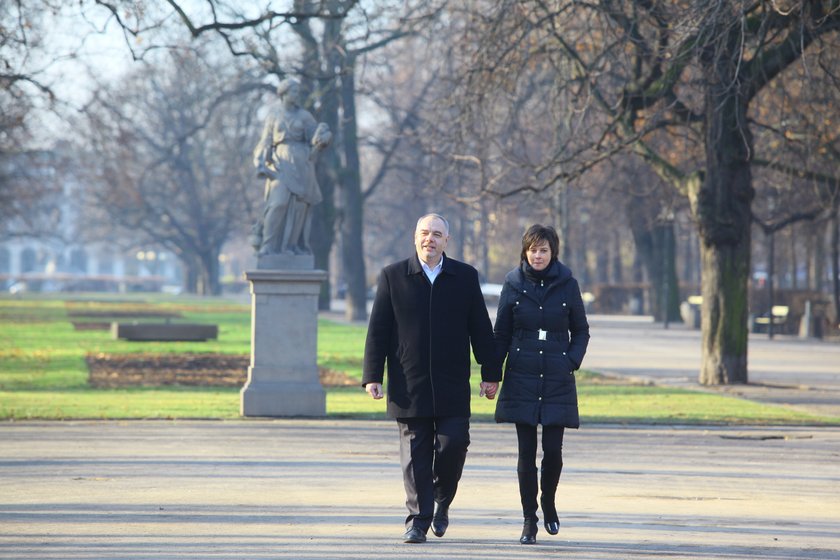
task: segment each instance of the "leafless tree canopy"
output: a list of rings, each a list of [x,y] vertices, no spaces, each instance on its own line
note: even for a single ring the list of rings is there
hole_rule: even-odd
[[[16,2],[8,2],[0,6],[0,220],[4,225],[0,230],[0,235],[9,235],[31,233],[38,230],[37,220],[46,214],[44,207],[47,197],[54,191],[54,185],[47,185],[43,181],[33,180],[42,158],[26,147],[30,134],[30,122],[34,106],[39,103],[50,104],[54,98],[53,92],[43,77],[44,65],[28,63],[32,51],[37,51],[43,38],[38,11]]]
[[[787,130],[792,123],[778,119],[784,111],[768,112],[757,100],[780,108],[785,95],[804,100],[805,83],[798,66],[820,75],[820,84],[836,91],[837,65],[829,53],[836,52],[840,7],[832,2],[661,1],[472,2],[457,17],[464,22],[458,90],[454,96],[465,117],[460,123],[459,139],[482,172],[482,187],[501,196],[552,189],[568,181],[585,181],[585,176],[621,152],[638,156],[668,184],[688,198],[700,234],[703,264],[704,356],[702,383],[746,382],[747,287],[750,271],[752,204],[756,192],[751,169],[766,146],[756,141],[755,130]],[[817,209],[791,213],[789,219],[814,217],[819,208],[829,206],[827,197],[812,198],[803,203]]]
[[[218,293],[218,257],[223,245],[234,235],[243,235],[255,213],[253,209],[257,190],[248,159],[258,125],[255,116],[259,83],[226,67],[209,63],[198,50],[173,51],[158,64],[145,63],[127,77],[119,88],[99,92],[86,109],[80,126],[86,163],[88,192],[86,208],[95,214],[89,222],[101,222],[124,232],[125,238],[139,244],[151,242],[170,250],[180,257],[193,277],[197,292]]]

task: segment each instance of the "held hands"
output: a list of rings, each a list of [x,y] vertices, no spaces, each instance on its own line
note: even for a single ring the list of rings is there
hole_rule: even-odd
[[[373,399],[382,399],[384,395],[382,385],[381,383],[369,383],[365,385],[365,389],[368,394],[370,394]]]
[[[480,391],[479,396],[492,400],[495,398],[499,384],[496,382],[480,382]],[[374,399],[381,399],[384,395],[381,383],[368,383],[365,387],[366,392]]]
[[[480,388],[479,397],[485,397],[490,400],[494,399],[499,386],[498,382],[483,382],[483,380],[480,384]]]

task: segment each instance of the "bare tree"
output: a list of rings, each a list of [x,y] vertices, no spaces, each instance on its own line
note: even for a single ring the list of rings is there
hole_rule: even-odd
[[[245,225],[254,214],[255,191],[248,161],[253,136],[256,130],[254,92],[262,87],[220,64],[211,64],[200,52],[184,49],[172,52],[158,63],[144,62],[141,67],[127,76],[119,87],[99,92],[86,109],[81,127],[89,174],[88,208],[131,242],[156,244],[174,252],[185,266],[189,291],[205,294],[219,294],[218,258],[223,245],[235,234],[244,234]]]
[[[34,52],[38,50],[43,37],[40,14],[41,6],[24,6],[20,1],[0,4],[0,225],[0,236],[27,235],[41,235],[46,230],[39,221],[48,214],[51,196],[60,191],[60,186],[45,180],[40,171],[44,170],[44,151],[31,149],[26,146],[31,136],[31,119],[37,105],[51,106],[56,96],[44,75],[49,63],[33,62]],[[56,164],[52,157],[48,165]]]
[[[333,220],[337,221],[344,242],[342,259],[349,286],[348,318],[363,319],[366,315],[366,288],[364,259],[358,257],[362,244],[363,217],[355,106],[355,76],[359,63],[366,54],[410,33],[413,28],[435,15],[431,0],[421,0],[399,4],[383,1],[364,3],[354,0],[295,0],[288,11],[275,11],[271,7],[252,13],[242,10],[237,3],[212,0],[196,5],[170,0],[164,5],[141,7],[131,2],[94,0],[95,4],[108,11],[125,32],[129,47],[137,59],[166,43],[161,39],[146,40],[139,49],[132,39],[152,36],[167,27],[173,16],[193,38],[212,36],[221,39],[232,54],[253,60],[267,73],[280,77],[290,74],[300,74],[319,104],[311,108],[319,121],[327,122],[336,133],[337,141],[324,153],[317,171],[327,203],[316,209],[315,217],[325,221],[313,225],[316,263],[326,267],[334,233]],[[299,38],[299,45],[294,45],[289,39],[289,31]],[[338,204],[335,208],[330,201],[338,188]]]
[[[742,2],[737,0],[648,2],[611,1],[550,3],[537,0],[528,2],[501,2],[473,13],[472,33],[463,49],[469,56],[465,95],[486,115],[490,91],[520,97],[524,76],[539,72],[551,75],[560,111],[575,115],[575,126],[536,163],[532,177],[507,190],[550,189],[559,181],[573,181],[617,152],[636,152],[670,184],[688,196],[699,229],[703,272],[703,300],[701,384],[747,383],[747,327],[751,208],[754,193],[751,170],[755,149],[749,115],[754,98],[809,50],[828,48],[840,23],[840,7],[820,2],[793,2],[781,7],[778,2]],[[679,149],[700,146],[702,153]],[[565,120],[554,117],[558,129]]]
[[[755,120],[757,154],[753,164],[760,179],[757,189],[759,203],[754,210],[754,219],[768,237],[770,244],[768,259],[773,257],[773,241],[776,233],[801,221],[817,221],[830,229],[830,263],[835,322],[840,321],[840,269],[837,213],[840,206],[840,176],[837,172],[837,163],[840,159],[840,135],[836,120],[836,108],[840,100],[840,53],[837,49],[823,48],[806,50],[798,64],[793,65],[759,94]],[[803,87],[784,87],[786,84],[801,84]],[[823,270],[820,262],[815,271]]]

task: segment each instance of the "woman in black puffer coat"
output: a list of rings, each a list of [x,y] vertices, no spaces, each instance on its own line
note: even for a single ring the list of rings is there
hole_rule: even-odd
[[[559,240],[554,228],[538,225],[530,227],[522,237],[521,265],[507,274],[500,298],[494,332],[498,353],[506,360],[503,381],[495,416],[497,422],[511,422],[516,424],[519,448],[517,468],[521,501],[525,520],[520,540],[521,544],[535,544],[537,529],[537,425],[541,424],[543,457],[541,465],[540,486],[542,490],[540,500],[547,532],[553,535],[559,533],[559,522],[555,505],[555,495],[562,467],[562,445],[565,428],[579,428],[579,419],[574,372],[581,366],[589,341],[589,328],[579,287],[569,268],[557,260]]]

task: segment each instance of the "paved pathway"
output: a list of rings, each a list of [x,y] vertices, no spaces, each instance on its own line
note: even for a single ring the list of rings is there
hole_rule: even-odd
[[[840,551],[840,428],[742,428],[590,426],[569,433],[565,445],[566,465],[560,488],[561,535],[551,538],[541,531],[533,548],[517,544],[521,527],[515,472],[515,435],[510,426],[474,422],[469,457],[446,537],[420,545],[401,544],[404,493],[399,472],[396,425],[388,421],[243,420],[239,421],[21,422],[0,423],[0,557],[7,560],[198,559],[530,559],[543,557],[585,559],[671,558],[684,559],[838,559]]]

